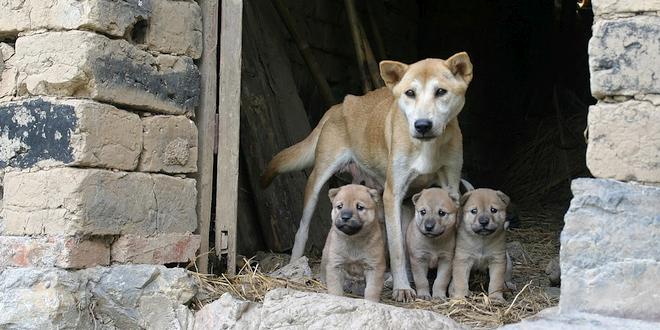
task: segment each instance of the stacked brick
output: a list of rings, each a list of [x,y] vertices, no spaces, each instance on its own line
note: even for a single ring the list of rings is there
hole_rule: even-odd
[[[0,6],[0,125],[0,273],[8,274],[19,269],[61,269],[74,273],[79,269],[116,264],[163,264],[188,261],[194,258],[200,243],[199,236],[191,234],[197,228],[195,180],[187,177],[197,170],[197,129],[192,119],[200,97],[200,74],[193,60],[202,56],[201,10],[196,2],[168,0],[24,0]]]
[[[573,182],[574,197],[565,218],[565,225],[561,239],[561,259],[562,287],[560,306],[562,311],[586,311],[612,316],[660,321],[660,310],[649,306],[657,305],[658,297],[652,286],[660,275],[660,262],[657,239],[660,231],[660,0],[625,1],[621,0],[592,0],[595,17],[593,34],[589,47],[592,94],[598,99],[598,103],[589,109],[587,164],[595,179],[580,179]]]

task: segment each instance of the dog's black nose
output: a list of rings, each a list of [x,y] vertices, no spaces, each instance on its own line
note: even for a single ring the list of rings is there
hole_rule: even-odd
[[[479,217],[478,220],[481,225],[484,226],[488,224],[490,219],[487,216],[483,215]]]
[[[432,122],[430,120],[426,119],[420,119],[415,121],[414,126],[417,132],[424,134],[431,130],[432,126]]]
[[[353,216],[352,211],[348,210],[343,210],[342,212],[341,210],[340,216],[342,220],[346,221],[350,220]]]
[[[428,221],[424,223],[424,227],[426,231],[430,231],[433,230],[434,226],[435,225],[433,221]]]

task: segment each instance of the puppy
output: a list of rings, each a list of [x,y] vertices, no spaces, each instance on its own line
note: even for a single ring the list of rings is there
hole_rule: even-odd
[[[510,276],[510,262],[506,252],[505,230],[506,222],[506,209],[510,201],[509,197],[500,191],[488,189],[478,189],[468,192],[461,197],[460,202],[461,208],[456,240],[456,248],[453,263],[452,282],[450,290],[453,298],[463,298],[469,294],[469,278],[471,270],[488,271],[489,277],[488,293],[490,298],[500,302],[504,301],[502,292],[505,288],[505,279]]]
[[[325,282],[330,294],[342,296],[345,277],[364,278],[366,282],[364,295],[367,300],[378,302],[380,297],[384,282],[384,274],[386,266],[386,243],[385,239],[383,213],[380,201],[380,195],[376,189],[371,189],[364,186],[351,184],[338,188],[329,190],[329,196],[333,206],[331,216],[333,224],[329,233],[323,250],[321,266],[321,280]]]
[[[414,221],[409,223],[406,233],[406,241],[417,297],[428,300],[432,297],[429,291],[429,282],[427,276],[429,269],[437,268],[437,274],[433,286],[433,298],[446,298],[447,287],[451,278],[452,261],[454,256],[456,220],[458,208],[455,202],[450,197],[448,192],[439,188],[429,188],[414,195],[412,199],[415,209]]]

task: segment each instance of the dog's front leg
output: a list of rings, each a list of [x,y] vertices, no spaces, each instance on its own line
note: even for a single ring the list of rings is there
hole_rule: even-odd
[[[447,288],[451,279],[452,267],[452,259],[447,260],[440,260],[438,263],[437,273],[436,278],[433,285],[433,298],[440,299],[446,298]]]
[[[415,284],[417,298],[418,297],[425,300],[430,300],[431,298],[428,277],[427,279],[428,271],[428,261],[425,262],[423,259],[411,256],[410,260],[414,282]]]
[[[365,276],[366,286],[364,295],[367,300],[375,302],[379,302],[381,294],[384,285],[384,281],[385,265],[377,266],[377,267],[365,270]]]
[[[461,258],[459,259],[454,259],[453,263],[452,272],[452,290],[451,294],[452,298],[457,298],[461,299],[467,297],[469,293],[469,280],[470,272],[472,268],[473,264],[473,260],[469,258]]]
[[[460,185],[461,173],[462,161],[456,161],[456,162],[448,164],[441,169],[437,175],[439,181],[442,188],[449,192],[451,198],[457,201],[460,199]]]
[[[343,296],[344,273],[342,265],[333,262],[329,262],[326,269],[326,284],[329,294],[331,294],[339,296]]]
[[[385,212],[386,227],[391,265],[390,265],[393,278],[393,300],[401,302],[412,302],[415,298],[415,293],[410,286],[408,279],[406,270],[405,253],[401,224],[401,217],[402,197],[405,193],[405,188],[406,179],[396,178],[395,175],[388,175],[386,186],[383,197]]]
[[[506,257],[504,255],[495,257],[488,265],[490,279],[488,288],[489,298],[496,301],[501,302],[505,301],[503,296],[504,284],[504,280],[506,268]]]

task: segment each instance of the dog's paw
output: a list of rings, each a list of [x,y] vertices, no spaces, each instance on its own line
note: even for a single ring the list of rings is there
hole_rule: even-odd
[[[508,282],[505,282],[505,285],[509,290],[514,291],[518,288],[517,287],[516,284],[510,281],[506,281]]]
[[[418,298],[424,300],[431,300],[431,297],[430,292],[426,291],[419,291],[417,292],[416,293],[416,298]]]
[[[409,288],[405,289],[397,289],[393,290],[392,296],[394,301],[401,302],[406,302],[406,303],[415,301],[415,295],[416,297],[415,291]]]
[[[446,294],[438,294],[434,293],[432,297],[434,301],[435,300],[442,300],[442,301],[447,299],[447,298]]]
[[[489,294],[488,299],[490,300],[491,304],[500,305],[502,305],[506,303],[506,301],[504,298],[502,293],[501,292],[497,292],[495,293]]]

